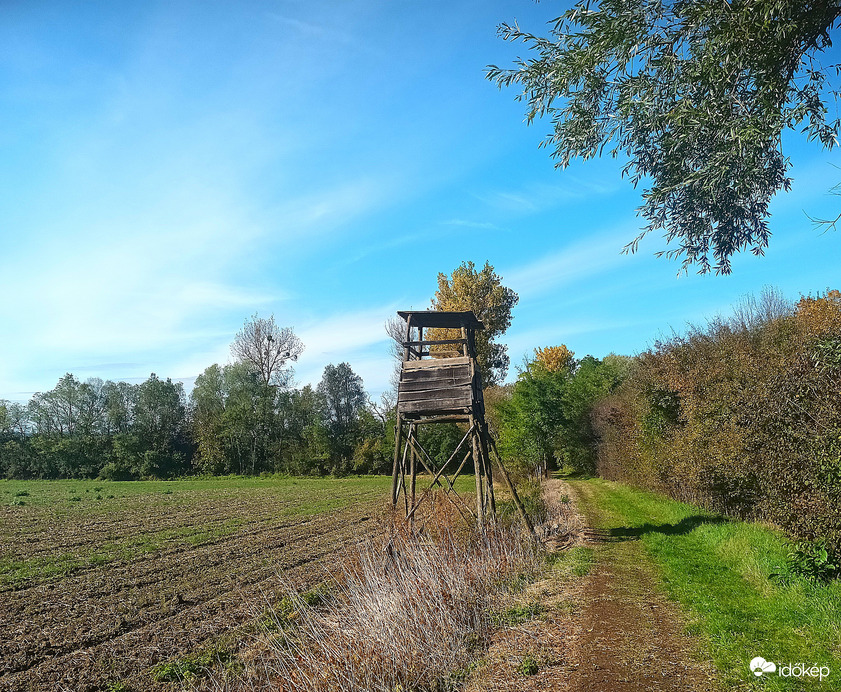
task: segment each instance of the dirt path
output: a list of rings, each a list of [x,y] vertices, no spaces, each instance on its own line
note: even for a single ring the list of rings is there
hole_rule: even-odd
[[[586,529],[586,543],[595,549],[595,564],[584,585],[583,604],[574,643],[575,663],[568,682],[569,692],[711,692],[718,689],[712,665],[701,659],[697,642],[685,634],[685,617],[676,605],[665,597],[658,582],[656,569],[640,543],[629,536],[615,537],[611,532]],[[580,508],[585,506],[586,484],[570,484],[571,493]]]
[[[586,527],[596,522],[597,516],[584,517],[573,509],[565,524],[574,544],[592,549],[593,563],[588,575],[582,577],[562,571],[530,586],[523,598],[541,603],[545,610],[541,617],[514,627],[504,627],[495,632],[482,671],[465,692],[715,692],[721,688],[716,683],[712,666],[701,659],[696,641],[685,634],[685,617],[679,608],[664,596],[655,568],[639,541]],[[596,506],[587,500],[587,484],[552,480],[545,487],[558,498],[567,495],[579,509]],[[536,673],[524,676],[521,663],[528,655],[538,663]]]

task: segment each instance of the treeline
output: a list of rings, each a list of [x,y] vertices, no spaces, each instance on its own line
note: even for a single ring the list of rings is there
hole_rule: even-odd
[[[141,385],[117,383],[94,378],[81,382],[71,374],[67,374],[48,392],[35,394],[27,405],[0,400],[0,475],[11,478],[103,477],[107,478],[164,477],[181,473],[188,467],[192,449],[183,385],[153,375]]]
[[[327,367],[319,387],[290,388],[264,384],[256,372],[241,362],[226,366],[212,365],[198,379],[190,396],[186,398],[182,384],[152,376],[140,385],[91,379],[81,382],[71,374],[64,375],[53,390],[35,395],[27,405],[0,400],[0,478],[103,478],[117,480],[173,477],[191,473],[244,474],[275,472],[305,474],[390,472],[391,463],[390,412],[369,401],[360,380],[347,363]]]
[[[245,322],[231,346],[232,364],[210,366],[197,379],[188,399],[181,384],[153,376],[140,385],[90,379],[84,382],[67,373],[50,392],[36,394],[27,405],[0,400],[0,477],[29,478],[94,477],[121,479],[172,477],[189,473],[252,474],[279,472],[302,474],[390,473],[394,446],[395,392],[378,402],[370,401],[361,379],[347,363],[327,366],[317,387],[293,388],[291,365],[305,348],[291,328],[278,326],[273,319],[254,316]],[[504,287],[489,262],[479,271],[472,262],[464,262],[450,274],[439,273],[432,307],[443,310],[473,310],[486,326],[477,337],[478,362],[486,382],[504,379],[508,362],[504,346],[493,342],[511,323],[511,310],[518,300],[516,293]],[[434,460],[444,463],[463,434],[455,424],[425,426],[418,436]],[[405,324],[395,318],[386,327],[395,340],[402,341]]]
[[[391,471],[394,416],[388,404],[378,405],[368,399],[362,380],[347,363],[328,365],[318,386],[296,389],[264,382],[246,362],[221,367],[213,365],[197,378],[190,400],[191,428],[196,449],[193,465],[197,471],[214,474],[254,474],[266,471],[299,474],[385,473]]]
[[[188,399],[181,384],[154,375],[139,385],[93,378],[82,382],[70,373],[61,378],[53,390],[35,394],[28,404],[0,401],[0,478],[100,478],[118,480],[174,477],[190,473],[253,474],[278,472],[305,474],[383,473],[391,470],[394,418],[393,405],[370,402],[360,378],[347,363],[327,366],[317,387],[292,388],[290,364],[305,347],[289,328],[278,327],[273,320],[253,317],[243,325],[231,348],[235,362],[226,366],[212,365],[199,376]]]
[[[579,360],[574,357],[574,353],[563,346],[536,349],[534,358],[525,362],[515,383],[486,390],[485,397],[487,412],[492,432],[499,442],[499,449],[521,473],[535,472],[541,475],[558,468],[593,469],[595,465],[596,439],[590,414],[594,404],[614,390],[628,373],[632,359],[626,356],[610,355],[601,360],[589,355]]]
[[[835,291],[789,303],[770,290],[757,299],[746,299],[733,314],[656,343],[653,348],[634,357],[577,358],[564,346],[540,349],[523,366],[515,383],[485,389],[487,416],[503,455],[524,473],[544,473],[555,468],[574,468],[656,491],[738,517],[767,520],[802,538],[825,538],[841,551],[841,293]],[[304,348],[291,331],[255,317],[239,333],[232,347],[234,363],[206,368],[188,398],[180,384],[153,376],[140,385],[89,380],[81,382],[68,373],[50,392],[36,394],[27,405],[0,401],[0,475],[19,478],[96,477],[119,479],[174,476],[195,472],[219,474],[277,472],[300,474],[388,473],[391,468],[395,416],[393,397],[379,404],[370,401],[359,378],[346,363],[327,366],[318,387],[292,388],[289,365]],[[439,463],[445,461],[463,433],[455,424],[422,427],[423,445]]]
[[[588,356],[578,361],[563,346],[537,352],[511,387],[488,393],[490,414],[506,451],[531,469],[563,464],[661,493],[737,517],[769,521],[801,538],[826,540],[841,551],[841,293],[834,291],[790,303],[770,289],[758,298],[745,299],[730,316],[661,341],[633,359],[610,356],[601,361]]]

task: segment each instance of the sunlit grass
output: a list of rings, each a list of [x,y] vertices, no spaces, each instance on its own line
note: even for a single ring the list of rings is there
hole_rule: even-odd
[[[785,570],[788,543],[781,533],[757,524],[729,520],[692,506],[603,480],[573,481],[580,492],[586,513],[595,520],[599,528],[607,529],[616,537],[640,540],[662,571],[662,578],[669,595],[687,607],[692,616],[691,631],[704,639],[727,684],[767,690],[836,690],[841,679],[841,582],[820,586],[791,575],[783,582],[770,576]],[[747,663],[757,655],[779,663],[804,663],[829,666],[833,673],[824,682],[768,675],[759,680],[750,673]]]

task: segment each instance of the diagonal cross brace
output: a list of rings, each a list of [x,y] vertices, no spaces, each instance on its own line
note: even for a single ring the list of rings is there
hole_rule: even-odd
[[[424,492],[423,494],[408,514],[406,518],[411,519],[426,497],[431,491],[435,483],[434,481]],[[471,451],[468,451],[456,472],[455,477],[457,477],[467,460],[471,455]],[[444,466],[439,470],[438,474],[442,473]],[[461,511],[460,507],[456,505],[457,509]],[[466,518],[462,512],[462,517],[466,519]],[[445,494],[448,498],[448,495],[445,490]],[[438,483],[439,487],[440,483]]]
[[[455,492],[454,485],[443,471],[456,455],[475,428],[475,423],[469,429],[447,461],[442,466],[438,473],[434,473],[430,467],[435,465],[433,461],[414,435],[414,431],[411,426],[407,437],[407,442],[412,445],[413,450],[421,452],[429,463],[429,466],[419,454],[418,457],[426,470],[429,474],[434,476],[431,486],[436,484],[441,485],[438,479],[442,475],[447,482],[451,491]]]
[[[449,496],[450,491],[461,501],[461,497],[454,488],[454,482],[472,452],[467,454],[456,472],[452,482],[447,475],[443,473],[447,466],[460,450],[475,428],[475,423],[470,428],[445,464],[441,466],[437,473],[433,473],[431,467],[435,464],[415,436],[411,426],[407,438],[407,448],[409,444],[418,454],[418,458],[428,473],[433,476],[433,480],[428,489],[410,512],[407,506],[407,519],[412,517],[420,504],[434,485],[438,484],[445,492],[445,497],[452,502],[466,521],[467,519],[460,505]],[[444,488],[439,479],[442,475],[450,488]],[[468,512],[475,519],[476,515],[467,507]],[[404,486],[404,496],[406,491]]]

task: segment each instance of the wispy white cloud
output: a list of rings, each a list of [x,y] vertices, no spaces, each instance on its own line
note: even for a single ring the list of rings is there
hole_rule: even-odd
[[[317,384],[326,365],[349,361],[355,372],[362,377],[370,391],[380,392],[387,386],[391,368],[388,346],[389,338],[385,330],[385,321],[395,314],[398,306],[391,304],[347,313],[337,313],[315,320],[296,331],[307,348],[295,366],[296,378],[301,383]]]
[[[284,248],[293,245],[319,247],[311,241],[338,231],[345,227],[353,220],[376,209],[394,194],[394,183],[383,179],[367,178],[341,183],[315,191],[289,197],[278,204],[269,214],[271,229],[265,228],[265,235]]]
[[[451,219],[443,222],[443,225],[455,226],[486,230],[506,230],[499,226],[490,222],[479,222],[461,219]]]
[[[564,175],[561,183],[551,184],[540,182],[529,184],[513,190],[496,190],[474,195],[477,199],[494,208],[506,212],[520,214],[531,214],[546,210],[572,200],[590,199],[611,194],[618,188],[618,184],[605,184],[572,176]]]
[[[302,20],[296,17],[276,12],[267,12],[269,19],[280,25],[299,33],[304,40],[311,41],[321,41],[332,44],[336,43],[372,54],[384,55],[381,51],[377,51],[371,41],[365,41],[359,36],[347,30],[338,28],[340,25],[345,27],[350,25],[349,17],[342,17],[333,12],[329,18],[319,22]]]
[[[273,12],[268,12],[267,16],[279,23],[308,35],[315,36],[321,36],[325,34],[325,27],[316,23],[308,22],[292,17]]]
[[[624,262],[629,262],[628,257],[621,254],[622,248],[627,241],[628,234],[612,233],[608,235],[597,235],[590,239],[569,246],[549,255],[504,272],[505,283],[523,297],[532,297],[571,283],[611,270]]]
[[[387,342],[389,338],[385,330],[385,322],[396,313],[397,306],[391,304],[349,313],[338,313],[314,320],[297,331],[306,346],[306,350],[302,360],[309,354],[313,356],[335,356],[352,350]]]

